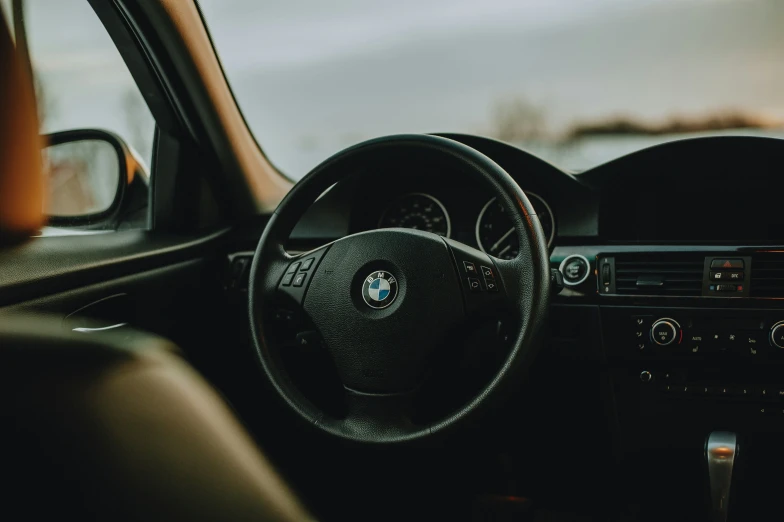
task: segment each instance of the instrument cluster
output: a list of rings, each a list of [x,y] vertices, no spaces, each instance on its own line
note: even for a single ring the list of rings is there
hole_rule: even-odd
[[[396,227],[416,229],[434,233],[446,237],[453,237],[453,221],[446,205],[433,195],[422,192],[411,192],[400,197],[391,202],[382,213],[377,228],[391,228]],[[519,239],[515,233],[511,221],[504,208],[497,202],[496,198],[492,198],[483,205],[474,219],[474,234],[477,246],[487,254],[500,259],[513,259],[519,252]],[[552,247],[555,235],[555,216],[550,205],[539,194],[525,191],[538,216],[548,242],[548,247]]]

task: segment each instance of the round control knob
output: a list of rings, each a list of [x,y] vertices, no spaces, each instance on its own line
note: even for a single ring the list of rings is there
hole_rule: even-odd
[[[663,318],[654,322],[651,328],[651,338],[654,343],[661,346],[666,346],[675,342],[679,335],[680,329],[680,325],[672,319],[668,318]]]
[[[770,341],[772,345],[781,349],[784,349],[784,321],[780,321],[772,326],[770,333]]]
[[[645,371],[641,372],[640,377],[641,382],[645,383],[649,383],[652,379],[652,374],[648,371]]]
[[[589,278],[590,270],[590,263],[583,255],[574,254],[566,257],[560,265],[559,270],[562,274],[565,286],[576,286],[581,284]]]

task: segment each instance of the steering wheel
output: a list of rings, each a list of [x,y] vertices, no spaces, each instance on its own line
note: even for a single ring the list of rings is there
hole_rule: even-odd
[[[277,392],[299,417],[338,438],[367,443],[395,443],[427,438],[465,424],[469,418],[492,400],[507,384],[521,381],[534,358],[537,338],[549,306],[550,276],[547,241],[531,202],[509,174],[485,155],[456,141],[430,135],[398,135],[366,141],[338,153],[315,168],[292,188],[271,216],[256,248],[250,274],[249,307],[252,337],[261,366]],[[292,257],[284,247],[293,229],[310,205],[336,182],[375,166],[401,160],[434,162],[466,172],[491,189],[508,214],[520,239],[520,253],[512,260],[497,260],[472,247],[431,233],[407,229],[381,229],[349,235],[313,251]],[[515,324],[508,355],[484,388],[463,406],[433,424],[417,425],[411,419],[413,391],[420,385],[436,346],[460,323],[499,307],[505,308]],[[271,344],[264,320],[283,296],[300,308],[320,332],[346,391],[347,415],[337,419],[317,407],[300,392],[283,369],[278,351]],[[368,197],[383,187],[375,179],[367,185]]]

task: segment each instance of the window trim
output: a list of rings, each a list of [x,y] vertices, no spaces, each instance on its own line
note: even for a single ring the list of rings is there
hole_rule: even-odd
[[[263,154],[241,113],[229,85],[202,17],[194,0],[111,0],[128,14],[170,97],[177,105],[185,127],[199,147],[199,151],[207,151],[217,163],[218,172],[209,173],[217,200],[223,202],[231,219],[241,219],[272,211],[293,186],[292,182],[278,172]]]
[[[219,66],[235,104],[236,104],[244,123],[250,131],[252,137],[255,144],[259,151],[275,172],[284,179],[293,185],[299,181],[288,175],[281,169],[277,166],[270,156],[266,154],[261,144],[252,130],[239,102],[222,62],[221,58],[209,27],[208,21],[201,8],[199,0],[193,0],[202,22],[205,28],[209,40],[218,62]]]

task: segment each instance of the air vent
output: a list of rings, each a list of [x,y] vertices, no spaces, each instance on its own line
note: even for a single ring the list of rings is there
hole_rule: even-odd
[[[615,256],[615,294],[632,295],[696,296],[700,296],[702,292],[702,285],[705,257],[701,255],[674,253],[648,254],[623,254]]]
[[[779,298],[784,297],[784,252],[777,252],[773,253],[764,253],[754,254],[751,265],[750,294],[753,297],[775,297]]]

